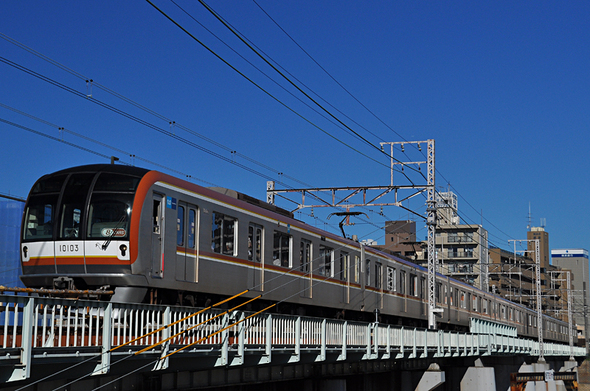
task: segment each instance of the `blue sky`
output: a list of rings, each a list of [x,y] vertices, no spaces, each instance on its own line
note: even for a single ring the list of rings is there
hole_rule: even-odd
[[[210,1],[209,6],[290,74],[290,78],[322,105],[373,145],[386,141],[436,140],[436,183],[440,190],[452,189],[459,195],[459,213],[464,223],[484,223],[492,245],[509,249],[508,239],[525,239],[530,202],[533,226],[545,219],[551,248],[590,248],[589,203],[590,45],[590,2],[470,2],[256,1]],[[190,175],[198,184],[226,186],[264,200],[267,179],[273,178],[293,187],[375,186],[389,184],[389,160],[384,154],[325,119],[285,91],[289,91],[310,106],[314,105],[263,62],[198,2],[158,0],[153,2],[180,25],[260,87],[255,86],[171,22],[147,2],[34,1],[30,2],[7,0],[0,8],[0,84],[0,120],[3,145],[0,161],[0,193],[25,197],[34,181],[43,174],[75,165],[108,162],[106,156],[116,155],[123,162],[154,169],[157,164],[176,171],[175,175]],[[383,242],[383,221],[413,217],[401,208],[389,207],[380,216],[378,208],[369,212],[346,232]],[[338,233],[337,218],[325,219],[330,210],[299,213],[297,217]],[[160,119],[107,92],[114,92],[160,114]],[[425,214],[424,197],[415,197],[405,206]],[[417,151],[406,148],[407,156],[397,150],[396,157],[405,160],[424,160]],[[148,123],[144,125],[95,104],[101,102]],[[22,129],[13,123],[76,145],[86,150]],[[412,182],[425,183],[418,173],[405,169]],[[313,57],[313,62],[261,9]],[[30,52],[34,50],[70,70],[62,69]],[[164,134],[165,130],[193,143],[193,147]],[[58,87],[31,75],[32,71],[65,87]],[[408,185],[401,174],[395,174],[395,185]],[[419,239],[426,235],[423,223],[417,222]],[[64,90],[93,95],[91,100]],[[227,46],[211,35],[203,26],[223,40]],[[261,69],[273,82],[243,59]],[[44,121],[21,115],[12,108]],[[31,49],[25,50],[7,37]]]

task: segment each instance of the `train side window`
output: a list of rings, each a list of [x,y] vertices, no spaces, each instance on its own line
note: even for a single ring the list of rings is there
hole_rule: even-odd
[[[417,276],[413,274],[410,274],[409,284],[409,293],[412,295],[417,297],[418,295],[418,291]]]
[[[341,252],[340,255],[340,280],[344,281],[348,281],[349,279],[349,268],[350,258],[349,254],[345,252]]]
[[[311,241],[304,239],[302,239],[300,243],[300,271],[305,273],[309,273],[311,259],[312,247]]]
[[[263,229],[260,225],[250,224],[248,234],[248,260],[252,261],[261,262],[262,258],[262,245]]]
[[[196,210],[194,209],[189,209],[188,220],[188,248],[192,248],[191,249],[195,248],[196,244]]]
[[[461,291],[460,298],[460,308],[466,308],[466,296],[465,292]]]
[[[399,284],[400,291],[398,291],[402,294],[405,294],[406,288],[405,290],[406,284],[406,271],[401,270],[400,273],[400,286]]]
[[[326,246],[320,245],[319,249],[320,255],[319,265],[318,270],[318,274],[326,276],[331,277],[334,275],[332,274],[333,268],[332,266],[333,262],[333,249]]]
[[[225,215],[217,212],[213,212],[212,237],[212,250],[217,253],[221,253],[227,255],[235,256],[236,249],[235,242],[236,239],[237,219]]]
[[[184,206],[179,205],[178,207],[177,220],[177,245],[181,247],[184,247],[184,237],[185,215],[185,210]]]
[[[436,286],[435,296],[436,302],[441,303],[442,301],[442,296],[441,298],[442,290],[442,283],[437,283]]]
[[[274,232],[273,249],[273,264],[278,266],[287,267],[291,267],[291,236],[287,234],[276,231]]]
[[[424,299],[425,295],[424,296],[424,292],[426,285],[426,281],[425,277],[420,277],[419,295],[420,298],[423,299]]]
[[[485,314],[489,313],[488,312],[488,300],[484,299],[482,301],[482,312]]]
[[[472,295],[472,305],[473,311],[478,312],[478,297],[476,295]]]
[[[397,277],[396,269],[388,266],[387,269],[387,290],[392,291],[396,291],[397,285],[396,277]]]
[[[375,264],[375,287],[379,289],[383,288],[382,287],[382,282],[383,278],[382,273],[382,264],[377,262]]]
[[[365,271],[366,282],[364,283],[368,286],[371,286],[371,281],[370,264],[371,260],[367,258],[366,260]]]
[[[354,281],[355,283],[359,283],[360,281],[360,260],[358,256],[355,256],[354,261]]]
[[[153,228],[153,233],[158,234],[160,233],[160,215],[159,210],[160,212],[161,201],[158,199],[154,199],[153,202],[152,220]]]

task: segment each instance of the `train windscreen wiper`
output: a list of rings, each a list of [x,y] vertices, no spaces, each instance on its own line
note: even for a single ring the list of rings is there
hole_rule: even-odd
[[[114,237],[118,231],[125,219],[127,215],[123,214],[117,223],[115,227],[112,232],[102,245],[101,247],[103,251],[107,249],[111,242]]]

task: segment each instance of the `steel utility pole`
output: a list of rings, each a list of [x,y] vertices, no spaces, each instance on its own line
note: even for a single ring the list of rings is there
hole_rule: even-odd
[[[551,271],[551,283],[553,290],[555,290],[554,285],[556,281],[560,282],[567,281],[567,307],[568,329],[568,334],[570,349],[570,360],[574,360],[573,355],[573,327],[572,310],[571,293],[572,295],[571,286],[571,278],[569,270],[565,270],[566,275],[566,279],[560,278],[553,278],[554,274],[561,274],[565,271]],[[562,290],[560,285],[560,290],[559,288],[560,296]]]
[[[542,309],[541,294],[541,284],[540,271],[541,267],[540,262],[540,243],[538,239],[529,239],[525,240],[509,240],[509,242],[535,242],[535,261],[536,269],[535,267],[536,297],[537,327],[538,334],[539,352],[539,362],[545,362],[544,356],[543,325]]]
[[[352,207],[389,206],[397,206],[423,218],[423,215],[403,206],[402,202],[426,192],[427,198],[426,224],[428,229],[428,321],[430,329],[436,329],[435,313],[443,312],[443,308],[436,308],[436,259],[435,234],[437,219],[435,193],[435,154],[434,139],[424,141],[382,142],[380,146],[390,145],[391,174],[389,186],[341,187],[325,188],[291,189],[276,189],[274,180],[267,182],[267,203],[275,205],[275,197],[285,193],[301,193],[301,202],[293,201],[283,196],[281,197],[298,205],[293,211],[305,208],[340,207],[346,209],[347,214]],[[419,170],[421,164],[427,164],[427,184],[414,184],[402,186],[394,185],[393,176],[395,166],[405,167],[417,165]],[[414,145],[421,151],[425,143],[427,147],[427,161],[401,161],[393,156],[394,146],[399,145],[403,153],[405,145]],[[376,202],[389,193],[393,193],[394,201]],[[412,189],[414,192],[402,198],[398,198],[399,191],[407,191]],[[306,195],[319,202],[314,204],[306,203]],[[379,191],[380,193],[367,197],[368,192]],[[356,202],[352,200],[362,196],[362,200]],[[331,199],[325,198],[328,192]],[[336,195],[344,192],[342,196]]]

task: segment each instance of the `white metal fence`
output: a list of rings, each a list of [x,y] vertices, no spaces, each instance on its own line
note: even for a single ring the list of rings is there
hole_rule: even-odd
[[[165,355],[190,345],[186,352],[197,354],[205,349],[208,354],[217,354],[219,358],[216,365],[242,365],[245,349],[260,352],[260,363],[272,362],[272,353],[278,349],[291,355],[289,362],[298,362],[303,354],[316,354],[315,361],[325,360],[329,351],[340,353],[335,360],[345,360],[349,352],[362,352],[362,359],[373,359],[464,356],[475,355],[514,354],[539,355],[538,342],[509,335],[437,331],[387,325],[261,313],[249,318],[246,312],[227,313],[219,310],[198,311],[192,308],[133,304],[123,304],[77,300],[38,298],[20,296],[0,295],[0,356],[20,357],[11,380],[29,377],[31,357],[51,357],[56,354],[71,354],[72,348],[82,348],[103,355],[97,373],[107,373],[111,355],[125,344],[124,351],[136,352],[149,346],[151,353]],[[545,356],[585,356],[585,348],[545,342],[544,347]],[[167,368],[167,360],[157,368]]]

